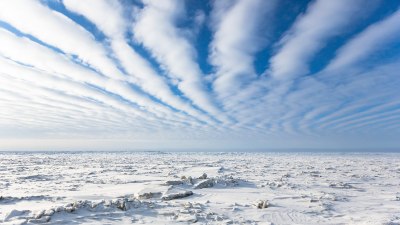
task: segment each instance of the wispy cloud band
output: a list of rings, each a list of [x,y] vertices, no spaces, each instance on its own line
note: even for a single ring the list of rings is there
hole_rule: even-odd
[[[81,1],[77,0],[46,1],[16,0],[0,1],[0,135],[4,137],[94,137],[103,136],[119,138],[211,140],[215,139],[256,140],[268,140],[287,137],[357,134],[381,134],[385,131],[394,133],[399,131],[400,95],[398,89],[400,82],[398,74],[400,62],[400,28],[399,3],[387,6],[381,1],[375,0],[367,4],[361,0],[341,1],[316,0],[302,6],[304,10],[292,21],[278,18],[284,4],[301,4],[305,3],[255,0],[213,1],[198,3],[187,1],[160,1],[146,0],[133,2],[104,0]],[[277,27],[288,27],[281,32]]]

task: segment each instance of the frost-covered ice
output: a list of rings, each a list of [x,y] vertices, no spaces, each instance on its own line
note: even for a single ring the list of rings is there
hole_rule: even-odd
[[[400,154],[371,154],[251,153],[137,153],[121,152],[107,153],[97,152],[75,153],[4,153],[0,154],[0,224],[129,224],[133,223],[170,224],[180,223],[217,224],[400,224]]]

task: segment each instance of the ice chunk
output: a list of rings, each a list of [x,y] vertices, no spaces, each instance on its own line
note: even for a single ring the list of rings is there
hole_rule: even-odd
[[[183,192],[173,193],[165,195],[162,198],[162,200],[170,200],[182,198],[187,197],[193,195],[193,192],[191,191],[185,191]]]
[[[215,182],[214,179],[205,179],[207,180],[203,180],[194,185],[194,189],[199,189],[213,187]]]

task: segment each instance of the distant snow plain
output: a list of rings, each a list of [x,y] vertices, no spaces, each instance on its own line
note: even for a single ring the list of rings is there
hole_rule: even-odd
[[[0,224],[159,224],[298,224],[400,224],[400,154],[392,153],[242,153],[122,152],[2,152],[0,156]]]

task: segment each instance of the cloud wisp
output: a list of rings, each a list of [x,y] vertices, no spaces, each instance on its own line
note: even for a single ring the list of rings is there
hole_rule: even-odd
[[[400,69],[400,3],[388,5],[379,0],[372,1],[367,4],[360,0],[338,1],[318,0],[307,2],[247,0],[194,2],[166,0],[162,1],[147,0],[133,1],[94,0],[84,1],[74,0],[48,1],[15,0],[0,2],[0,138],[30,139],[34,138],[53,139],[101,139],[139,141],[159,143],[172,142],[176,145],[181,140],[192,142],[226,143],[214,148],[232,146],[273,147],[304,138],[353,137],[395,135],[400,131],[400,78],[397,73]],[[289,13],[297,13],[289,19],[285,18]]]

